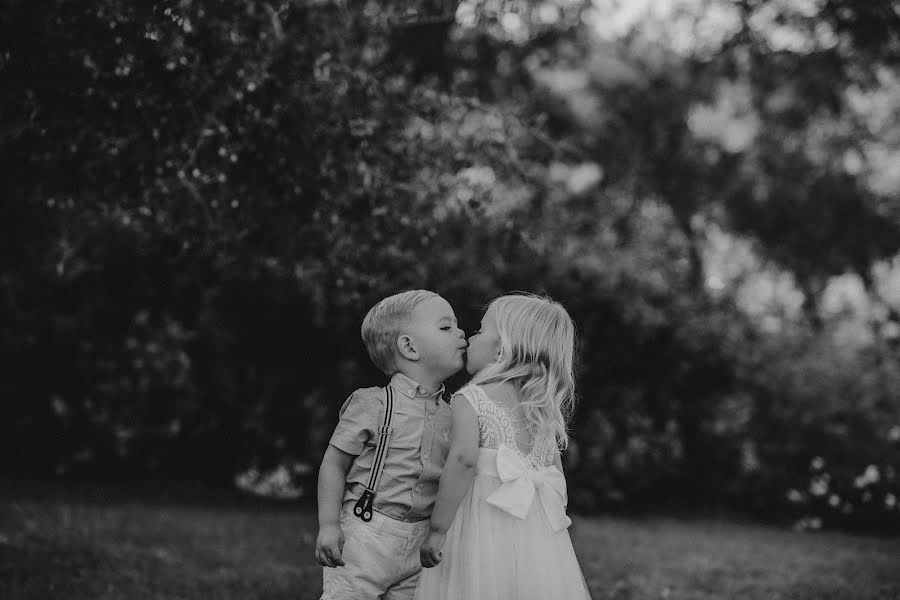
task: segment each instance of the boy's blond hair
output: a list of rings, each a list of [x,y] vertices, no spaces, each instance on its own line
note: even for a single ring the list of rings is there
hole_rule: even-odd
[[[361,327],[361,335],[372,362],[389,377],[398,372],[397,354],[398,352],[397,339],[403,332],[414,309],[423,302],[440,295],[427,290],[411,290],[387,297],[375,304],[366,314]]]

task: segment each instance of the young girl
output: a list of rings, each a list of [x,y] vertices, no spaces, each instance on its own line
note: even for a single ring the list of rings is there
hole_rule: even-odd
[[[567,497],[559,450],[568,443],[567,420],[574,403],[574,326],[563,306],[551,300],[529,295],[506,295],[492,301],[484,315],[480,331],[469,339],[466,368],[475,377],[452,398],[452,439],[427,537],[419,552],[424,569],[415,594],[416,600],[576,600],[590,597],[567,530],[571,522],[565,513]]]

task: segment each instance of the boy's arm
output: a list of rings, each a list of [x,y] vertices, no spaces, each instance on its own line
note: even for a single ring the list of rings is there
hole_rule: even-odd
[[[329,444],[322,461],[319,471],[317,492],[319,529],[316,545],[316,557],[319,563],[327,567],[343,566],[344,562],[341,557],[344,541],[343,533],[340,526],[340,514],[345,486],[346,475],[356,457]]]
[[[452,400],[452,438],[450,450],[440,480],[437,497],[431,520],[431,533],[420,548],[421,563],[425,567],[432,567],[440,562],[444,537],[451,524],[459,506],[474,479],[478,453],[478,426],[477,415],[467,399],[460,395],[455,395]]]
[[[320,528],[327,525],[338,525],[345,487],[346,476],[356,456],[343,451],[334,446],[329,444],[322,461],[319,472],[318,483],[318,515]]]

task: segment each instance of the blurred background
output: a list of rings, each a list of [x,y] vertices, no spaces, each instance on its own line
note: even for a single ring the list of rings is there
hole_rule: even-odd
[[[472,334],[489,299],[515,289],[549,294],[567,307],[579,327],[579,400],[566,467],[572,510],[584,515],[691,514],[721,511],[791,526],[896,535],[900,527],[900,7],[888,0],[327,0],[123,2],[7,2],[0,11],[0,150],[4,188],[0,224],[0,463],[8,496],[39,481],[65,489],[85,483],[188,484],[314,504],[316,470],[344,399],[355,388],[384,382],[365,354],[358,330],[366,309],[383,296],[408,288],[432,288],[453,303],[463,328]]]

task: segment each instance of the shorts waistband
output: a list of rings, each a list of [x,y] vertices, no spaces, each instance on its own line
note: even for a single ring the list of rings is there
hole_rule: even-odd
[[[342,512],[346,514],[348,518],[363,524],[376,530],[399,536],[405,536],[422,534],[423,535],[429,531],[430,525],[430,519],[427,519],[415,522],[403,522],[384,515],[376,511],[373,511],[371,520],[367,524],[353,514],[353,508],[356,501],[346,501],[342,508]]]

